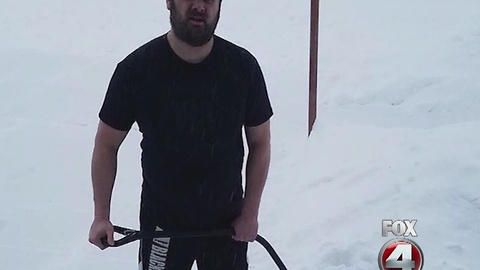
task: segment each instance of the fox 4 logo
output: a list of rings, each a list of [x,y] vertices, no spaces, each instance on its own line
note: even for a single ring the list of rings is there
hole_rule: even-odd
[[[407,238],[409,236],[415,237],[419,235],[415,230],[415,226],[418,220],[382,220],[382,236],[387,237],[389,233],[392,233],[396,238],[390,240],[384,244],[379,253],[378,262],[380,270],[421,270],[423,267],[423,252],[417,243]]]

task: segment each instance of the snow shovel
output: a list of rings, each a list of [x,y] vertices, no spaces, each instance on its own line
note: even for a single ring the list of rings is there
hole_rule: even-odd
[[[195,232],[179,232],[157,231],[148,232],[140,231],[135,230],[114,225],[114,231],[125,236],[122,238],[114,241],[113,247],[119,247],[140,239],[165,238],[181,238],[204,237],[227,236],[231,236],[235,233],[233,229],[226,229],[205,231]],[[259,235],[257,235],[255,241],[259,242],[267,251],[273,260],[280,270],[287,270],[286,266],[282,261],[279,256],[274,249],[269,243],[266,239]],[[103,239],[104,244],[107,246],[106,239]]]

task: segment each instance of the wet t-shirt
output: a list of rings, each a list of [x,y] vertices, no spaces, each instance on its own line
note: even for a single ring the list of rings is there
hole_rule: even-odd
[[[210,227],[228,220],[239,212],[243,195],[242,180],[242,170],[244,158],[244,148],[242,134],[242,126],[257,126],[267,121],[273,114],[261,68],[253,55],[246,50],[215,35],[213,49],[204,61],[194,64],[185,62],[174,53],[167,40],[166,34],[152,40],[135,50],[118,64],[111,79],[99,116],[102,121],[113,128],[124,131],[130,130],[135,121],[142,135],[141,148],[142,154],[141,160],[143,175],[142,199],[154,205],[158,215],[170,224],[181,227]]]

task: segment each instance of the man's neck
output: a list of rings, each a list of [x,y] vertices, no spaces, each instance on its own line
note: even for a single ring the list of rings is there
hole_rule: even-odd
[[[211,39],[205,44],[199,47],[194,47],[184,42],[177,37],[173,31],[169,31],[167,34],[167,39],[171,47],[176,54],[182,59],[187,62],[192,63],[198,63],[204,60],[208,56],[212,49],[214,40],[213,38]]]

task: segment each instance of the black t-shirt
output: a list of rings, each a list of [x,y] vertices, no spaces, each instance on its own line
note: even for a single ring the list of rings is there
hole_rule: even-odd
[[[115,129],[128,131],[136,121],[143,136],[142,141],[143,199],[153,202],[158,212],[180,227],[210,226],[228,219],[239,212],[243,195],[242,180],[242,169],[244,154],[242,126],[256,126],[268,120],[273,114],[261,68],[254,56],[245,49],[215,35],[213,49],[206,59],[200,63],[192,64],[184,61],[175,54],[168,42],[165,34],[152,40],[135,50],[118,64],[111,79],[99,116],[102,121]]]

